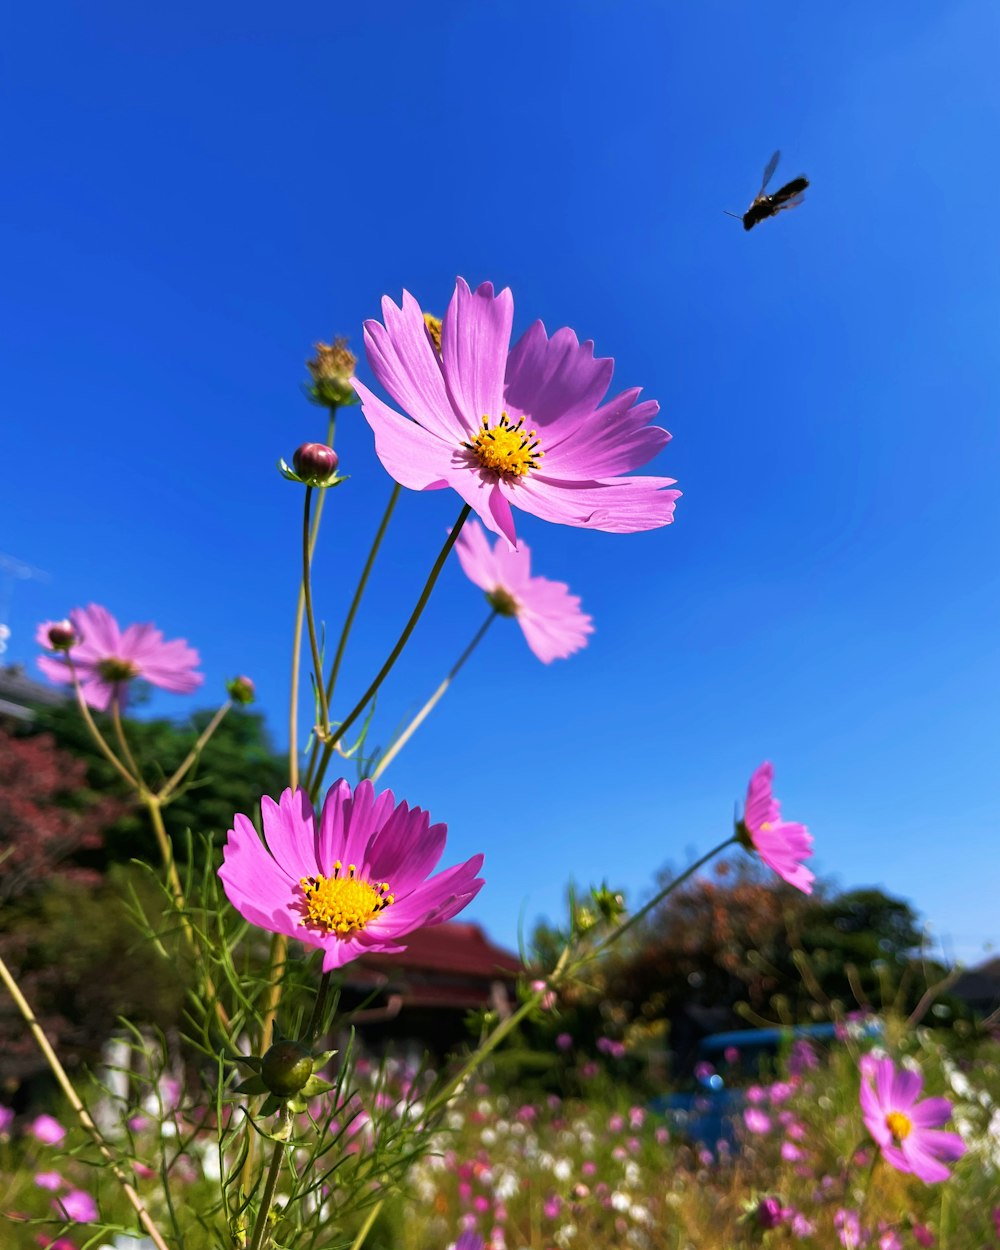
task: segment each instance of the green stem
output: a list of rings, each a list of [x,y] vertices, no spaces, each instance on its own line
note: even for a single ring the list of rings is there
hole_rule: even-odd
[[[737,835],[732,835],[697,860],[679,876],[673,879],[647,903],[611,933],[588,954],[587,959],[592,959],[602,952],[632,927],[639,922],[673,892],[690,879],[709,861],[730,846],[738,842]]]
[[[311,578],[312,538],[310,530],[311,499],[314,489],[307,485],[305,493],[302,544],[303,565],[302,586],[302,594],[312,656],[314,676],[319,702],[320,725],[323,733],[329,732],[329,712],[323,680],[323,664],[318,642],[312,599]]]
[[[443,696],[448,688],[485,634],[498,614],[495,608],[486,619],[454,665],[434,693],[381,758],[371,775],[371,781],[377,780],[403,748]]]
[[[216,712],[211,720],[199,736],[196,742],[178,768],[160,790],[158,796],[161,804],[166,804],[184,777],[199,757],[203,749],[233,705],[232,700],[227,700]]]
[[[131,788],[136,791],[140,790],[141,782],[131,774],[109,745],[97,726],[84,696],[72,658],[68,655],[67,660],[73,683],[74,691],[81,714],[93,739],[101,752]]]
[[[321,978],[309,1024],[305,1036],[311,1041],[315,1040],[321,1026],[328,996],[332,972],[324,972]]]
[[[125,735],[121,717],[120,702],[116,692],[111,701],[111,715],[116,737],[125,760],[138,782],[142,785],[142,775],[130,749]]]
[[[464,504],[456,521],[440,551],[416,604],[398,640],[376,676],[366,691],[334,733],[325,740],[317,771],[313,778],[310,796],[315,801],[330,757],[335,746],[362,714],[388,675],[412,634],[429,599],[446,560],[471,510],[471,505]]]
[[[397,482],[393,488],[379,527],[374,538],[342,628],[326,688],[327,706],[331,706],[347,643],[371,573],[402,488]],[[323,746],[317,738],[314,744],[306,776],[306,790],[313,792],[313,778]]]
[[[75,1089],[39,1022],[6,964],[0,958],[0,979],[5,985],[63,1093],[83,1127],[110,1168],[135,1212],[140,1224],[158,1250],[168,1250],[167,1245],[136,1189],[120,1165]]]
[[[392,516],[402,488],[397,482],[393,488],[383,516],[375,536],[346,617],[338,644],[326,689],[328,702],[332,700],[348,640],[374,564]]]
[[[284,1143],[276,1140],[266,1180],[265,1186],[253,1233],[247,1250],[260,1250],[263,1245],[269,1214],[277,1184],[284,1152]]]
[[[305,611],[305,591],[300,582],[293,633],[293,649],[291,675],[289,714],[289,767],[290,785],[293,790],[297,788],[299,779],[298,743],[298,705],[299,695],[302,633]],[[310,561],[316,545],[326,492],[321,495],[314,514],[309,541],[309,557]],[[327,445],[332,448],[335,434],[336,409],[332,407],[328,428]]]
[[[366,1240],[369,1233],[382,1209],[385,1199],[380,1199],[372,1208],[361,1227],[355,1239],[352,1243],[350,1250],[360,1250]]]

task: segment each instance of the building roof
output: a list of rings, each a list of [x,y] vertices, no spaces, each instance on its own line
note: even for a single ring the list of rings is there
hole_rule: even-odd
[[[30,720],[32,716],[31,707],[38,704],[53,706],[65,702],[68,696],[66,692],[40,682],[27,675],[22,665],[16,664],[0,668],[0,716],[6,715],[25,720]]]
[[[448,922],[416,930],[405,938],[407,951],[396,954],[375,953],[363,956],[357,963],[393,975],[397,972],[435,972],[456,977],[490,980],[515,978],[522,970],[522,964],[517,956],[492,943],[478,924],[463,922]]]

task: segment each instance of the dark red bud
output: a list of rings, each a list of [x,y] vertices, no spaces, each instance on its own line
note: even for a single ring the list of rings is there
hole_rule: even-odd
[[[293,455],[293,466],[299,477],[306,481],[323,481],[334,474],[340,460],[333,448],[320,443],[307,443],[300,446]]]

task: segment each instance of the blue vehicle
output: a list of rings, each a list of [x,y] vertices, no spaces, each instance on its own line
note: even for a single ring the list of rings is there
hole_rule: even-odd
[[[727,1065],[729,1074],[754,1082],[760,1075],[762,1061],[776,1057],[779,1052],[798,1040],[825,1042],[836,1040],[839,1028],[831,1023],[780,1028],[729,1031],[707,1035],[697,1046],[696,1090],[662,1095],[649,1104],[650,1111],[664,1116],[671,1129],[710,1149],[723,1141],[732,1146],[735,1141],[737,1123],[748,1102],[745,1089],[727,1084],[726,1079],[714,1068],[729,1049],[738,1051],[739,1057],[735,1063]],[[860,1035],[870,1037],[881,1036],[881,1022],[873,1019],[860,1026]],[[712,1069],[698,1076],[698,1069],[703,1065]]]

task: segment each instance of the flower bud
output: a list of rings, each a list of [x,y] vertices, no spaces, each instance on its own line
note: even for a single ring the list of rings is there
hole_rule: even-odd
[[[255,698],[255,685],[252,679],[242,674],[226,682],[227,692],[234,703],[245,705],[252,703]]]
[[[261,1061],[260,1076],[268,1090],[278,1098],[292,1097],[304,1088],[312,1075],[314,1068],[314,1058],[303,1046],[293,1041],[280,1041],[271,1046]]]
[[[305,443],[296,450],[293,456],[293,468],[302,481],[311,486],[324,486],[336,472],[339,462],[339,458],[333,448],[321,443]]]
[[[756,1220],[761,1229],[769,1231],[779,1227],[785,1220],[788,1213],[778,1198],[771,1196],[760,1199],[756,1209]]]
[[[39,627],[38,634],[38,642],[54,651],[67,651],[79,643],[80,639],[75,628],[70,620],[66,619],[56,622],[47,622]]]
[[[315,343],[316,358],[306,362],[312,378],[312,384],[308,389],[309,396],[315,402],[333,409],[358,402],[352,383],[357,358],[347,347],[346,338],[336,338],[332,344]]]

